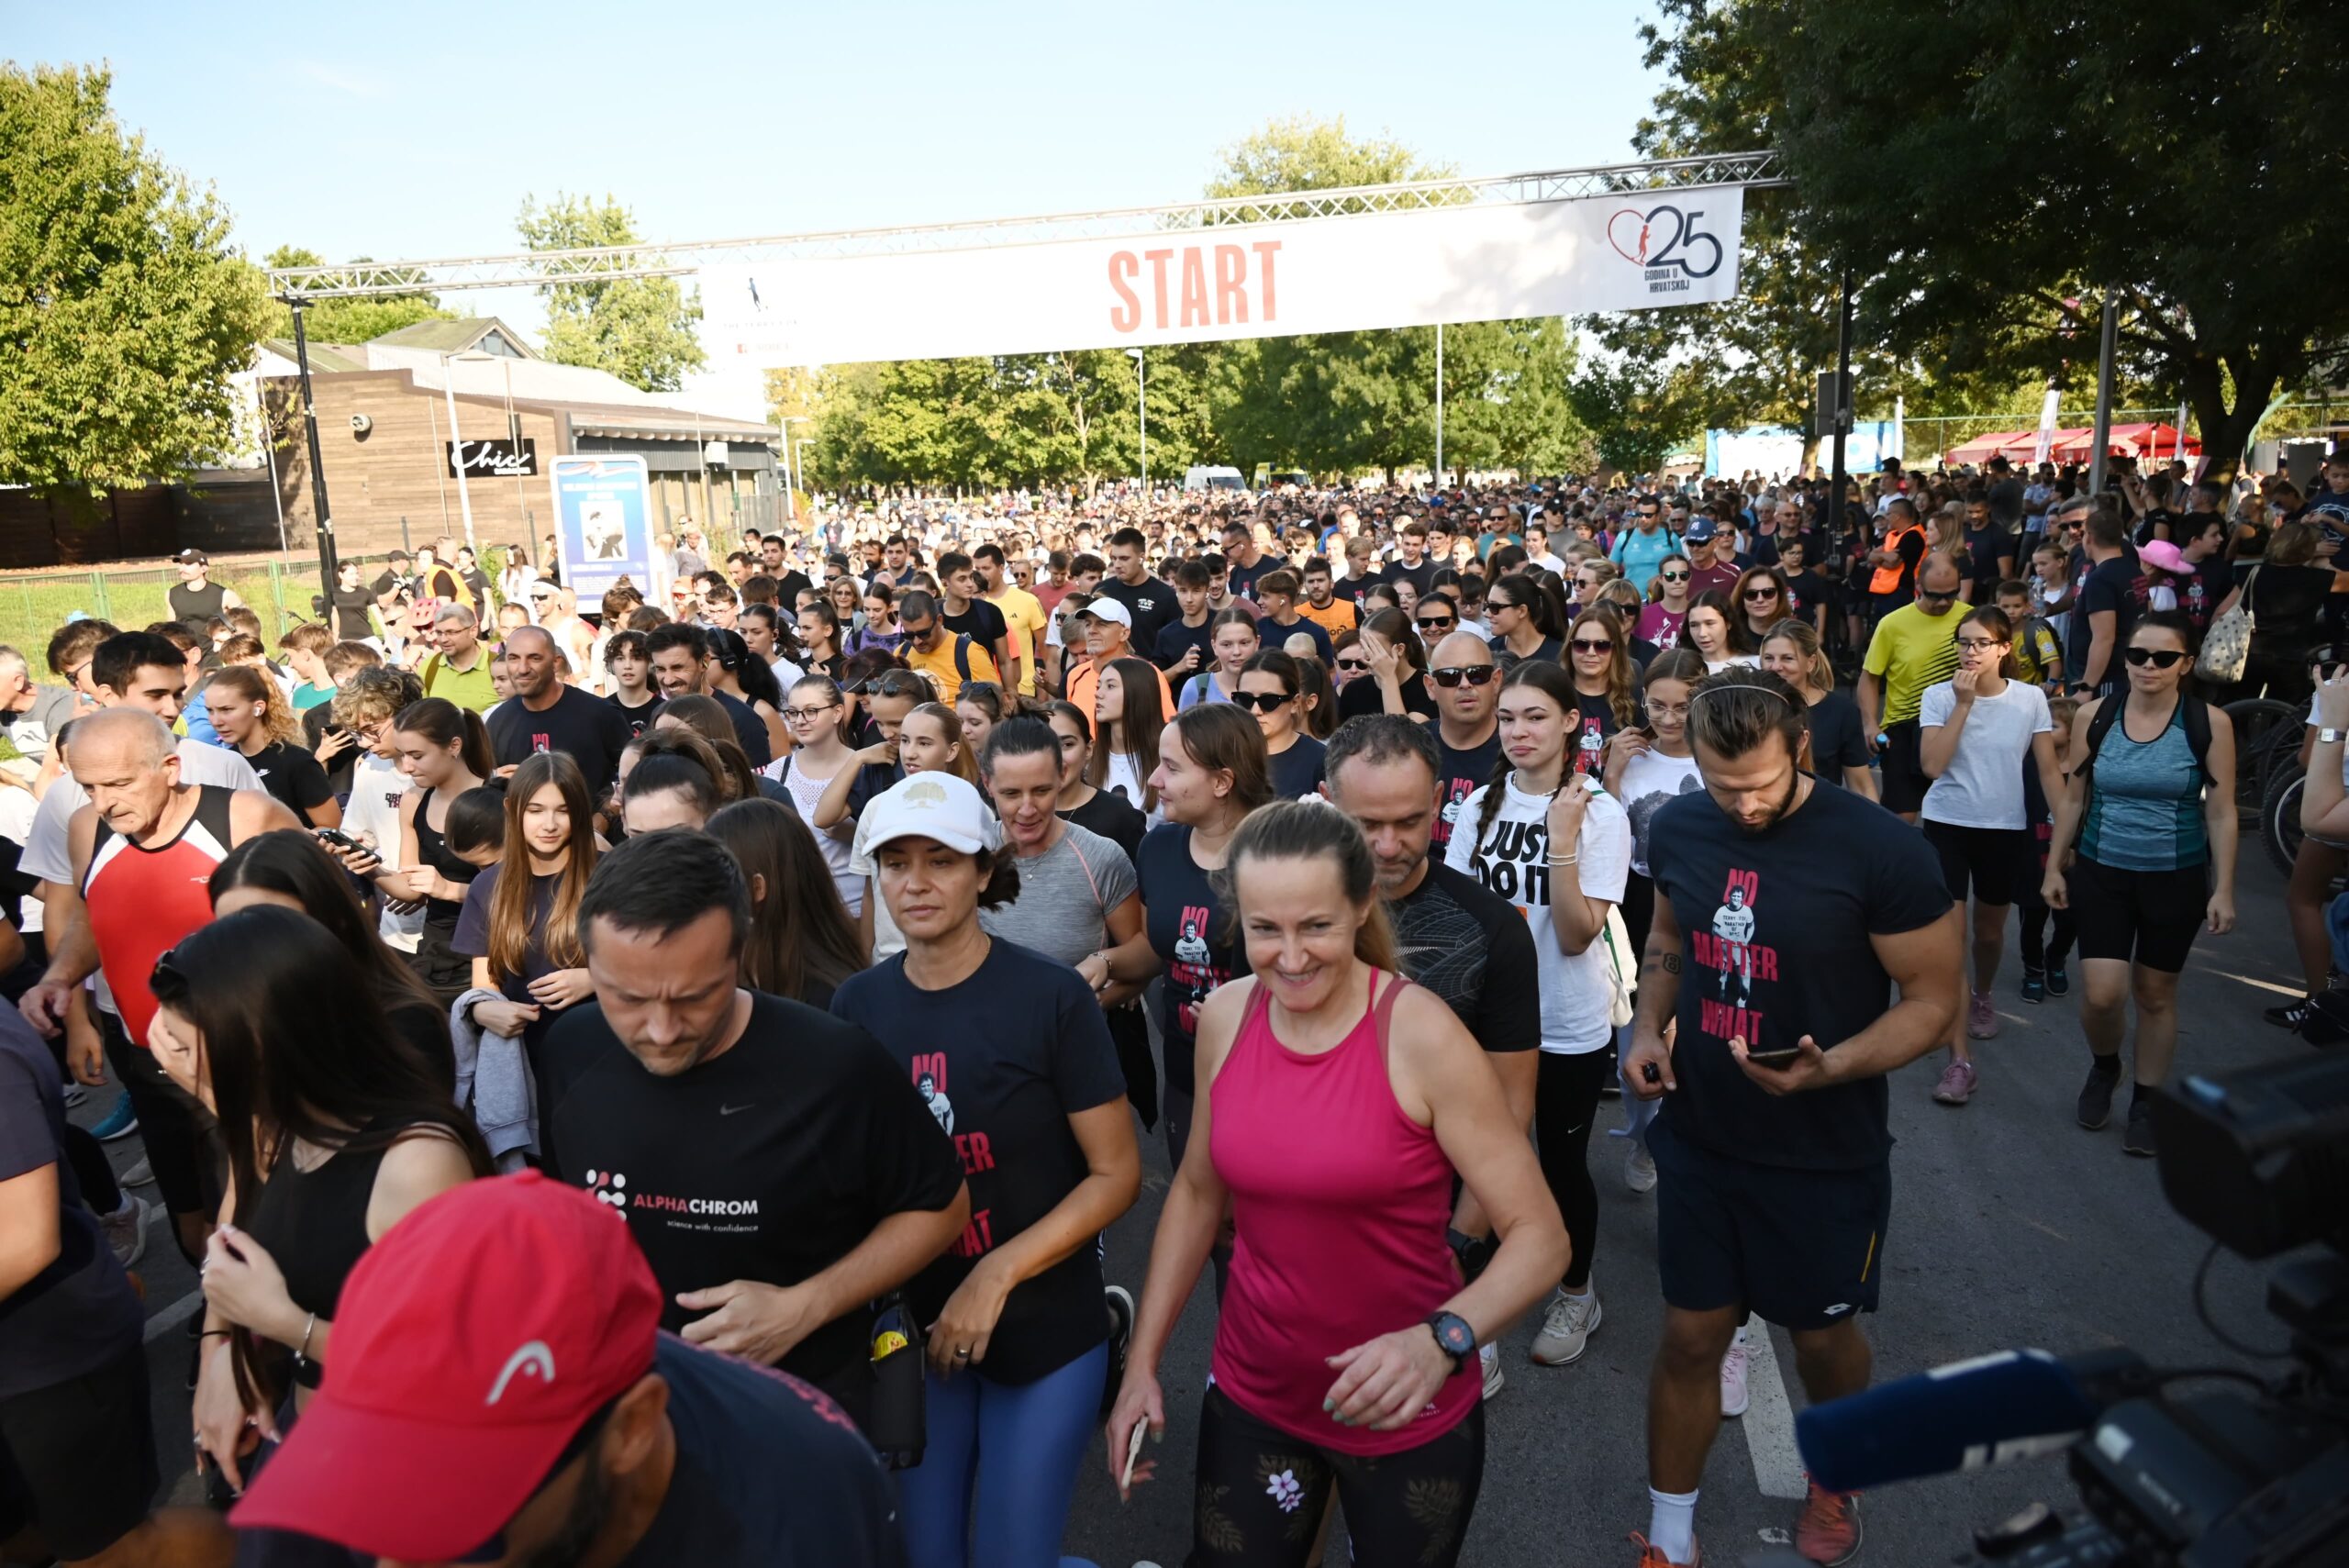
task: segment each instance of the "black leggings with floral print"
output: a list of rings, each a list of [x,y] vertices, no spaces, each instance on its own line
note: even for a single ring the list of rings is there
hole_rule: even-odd
[[[1356,1568],[1453,1568],[1458,1562],[1480,1485],[1485,1458],[1485,1424],[1480,1404],[1454,1427],[1416,1448],[1379,1458],[1347,1456],[1307,1442],[1243,1413],[1217,1387],[1210,1385],[1203,1400],[1197,1452],[1193,1545],[1187,1568],[1303,1568],[1332,1486],[1337,1490]]]

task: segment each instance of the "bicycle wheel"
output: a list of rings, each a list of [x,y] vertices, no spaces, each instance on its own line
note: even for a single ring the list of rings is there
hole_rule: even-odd
[[[2288,878],[2304,837],[2300,817],[2305,775],[2293,757],[2273,770],[2268,793],[2263,804],[2260,820],[2260,837],[2273,862]]]
[[[2273,698],[2244,698],[2225,706],[2223,710],[2232,723],[2236,742],[2236,792],[2239,817],[2247,827],[2258,825],[2278,757],[2296,758],[2303,727],[2301,708]]]

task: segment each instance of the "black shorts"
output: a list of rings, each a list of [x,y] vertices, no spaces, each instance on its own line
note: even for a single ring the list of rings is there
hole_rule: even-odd
[[[1919,812],[1932,780],[1923,771],[1920,755],[1920,725],[1913,718],[1881,728],[1888,742],[1881,753],[1882,805],[1888,810],[1902,814]]]
[[[30,1516],[49,1550],[68,1562],[97,1556],[146,1519],[161,1483],[144,1343],[134,1343],[106,1364],[88,1374],[0,1400],[0,1443],[28,1492]]]
[[[2107,866],[2082,856],[2076,859],[2066,877],[2080,959],[2121,960],[2168,973],[2180,973],[2209,911],[2210,873],[2207,863],[2160,871],[2134,871]]]
[[[118,1016],[100,1009],[97,1015],[108,1066],[129,1096],[160,1196],[168,1214],[217,1214],[223,1190],[223,1168],[212,1139],[205,1132],[200,1106],[168,1077],[150,1050],[132,1044]]]
[[[2038,878],[2037,841],[2030,828],[1999,829],[1946,824],[1926,818],[1921,823],[1924,839],[1939,857],[1946,890],[1953,900],[1962,906],[1970,894],[1979,905],[2008,906],[2017,903],[2027,889],[2036,888]]]
[[[1876,1308],[1892,1189],[1888,1159],[1858,1170],[1816,1171],[1757,1164],[1701,1150],[1674,1136],[1668,1112],[1649,1129],[1649,1146],[1658,1172],[1657,1247],[1662,1291],[1667,1305],[1693,1312],[1739,1307],[1793,1331],[1820,1329]]]

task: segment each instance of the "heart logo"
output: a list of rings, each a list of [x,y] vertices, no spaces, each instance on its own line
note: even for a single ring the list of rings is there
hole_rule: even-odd
[[[1609,218],[1607,228],[1607,235],[1611,247],[1635,265],[1645,266],[1650,242],[1650,216],[1634,209],[1621,209]]]

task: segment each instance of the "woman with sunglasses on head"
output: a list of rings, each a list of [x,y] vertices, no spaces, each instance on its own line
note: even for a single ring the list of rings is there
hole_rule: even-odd
[[[1874,800],[1878,798],[1876,778],[1869,764],[1873,754],[1856,701],[1836,686],[1833,667],[1821,647],[1819,632],[1805,620],[1789,617],[1771,628],[1757,654],[1758,667],[1786,680],[1804,699],[1809,709],[1808,724],[1811,767],[1819,782],[1840,785]]]
[[[754,799],[724,806],[707,819],[707,831],[733,852],[741,868],[751,899],[751,928],[743,945],[741,979],[746,987],[828,1009],[834,992],[846,978],[865,967],[866,956],[855,918],[842,904],[831,868],[816,836],[798,815],[779,802]]]
[[[1279,803],[1249,820],[1232,843],[1225,891],[1238,909],[1254,976],[1230,984],[1205,1006],[1198,1044],[1200,1134],[1179,1166],[1152,1241],[1148,1284],[1106,1438],[1111,1474],[1124,1496],[1131,1433],[1165,1428],[1161,1356],[1230,1214],[1240,1241],[1220,1307],[1195,1463],[1194,1563],[1301,1565],[1334,1493],[1346,1512],[1353,1561],[1364,1568],[1453,1568],[1466,1540],[1486,1460],[1476,1348],[1525,1309],[1565,1261],[1565,1240],[1493,1072],[1470,1065],[1479,1045],[1437,995],[1402,980],[1370,850],[1348,817],[1305,803]],[[1492,1219],[1498,1244],[1475,1283],[1464,1285],[1441,1235],[1462,1186]]]
[[[425,698],[403,709],[391,722],[391,738],[401,769],[414,786],[401,800],[399,864],[406,870],[378,873],[373,881],[388,897],[423,904],[423,925],[412,964],[418,978],[445,1008],[473,984],[471,960],[454,951],[453,940],[467,892],[479,873],[447,846],[445,831],[451,804],[466,792],[484,785],[495,763],[481,717],[440,698]]]
[[[1439,711],[1423,678],[1427,666],[1426,653],[1408,617],[1399,609],[1380,611],[1369,617],[1361,628],[1361,650],[1370,668],[1369,678],[1355,680],[1339,694],[1339,720],[1380,712],[1415,716],[1431,721]]]
[[[1209,622],[1209,645],[1214,657],[1214,665],[1186,681],[1178,698],[1178,711],[1206,701],[1230,701],[1243,666],[1261,650],[1261,637],[1255,617],[1235,605],[1217,613]]]
[[[1563,657],[1567,621],[1562,605],[1531,574],[1521,573],[1500,578],[1488,588],[1485,602],[1486,623],[1492,630],[1491,646],[1497,662],[1506,668],[1524,659],[1558,662]]]
[[[1689,609],[1694,566],[1687,556],[1676,551],[1663,559],[1649,587],[1647,599],[1634,629],[1635,635],[1659,648],[1680,646],[1680,632]]]
[[[1527,660],[1503,677],[1497,713],[1502,756],[1493,779],[1467,800],[1445,851],[1446,862],[1523,910],[1535,940],[1542,1014],[1534,1129],[1542,1173],[1565,1219],[1572,1255],[1529,1354],[1539,1364],[1567,1365],[1579,1358],[1604,1315],[1590,1278],[1598,1216],[1597,1192],[1588,1171],[1587,1146],[1598,1099],[1613,1075],[1609,1048],[1615,1041],[1612,1019],[1631,956],[1611,954],[1606,929],[1609,914],[1624,898],[1633,840],[1628,815],[1597,780],[1576,774],[1574,750],[1579,704],[1571,677],[1556,664]]]
[[[1124,797],[1097,788],[1087,778],[1093,746],[1094,725],[1089,716],[1069,702],[1057,698],[1049,705],[1045,717],[1060,749],[1062,771],[1056,814],[1119,845],[1131,861],[1151,826],[1142,813]]]
[[[1772,565],[1758,565],[1746,569],[1731,590],[1733,620],[1744,628],[1749,644],[1756,648],[1778,622],[1797,613],[1787,579],[1780,569]]]
[[[472,960],[473,988],[500,992],[500,999],[475,1001],[470,1010],[473,1024],[493,1034],[520,1038],[530,1059],[541,1105],[551,1105],[541,1051],[545,1037],[562,1012],[594,995],[577,931],[577,910],[600,851],[593,828],[593,808],[584,777],[567,753],[544,751],[527,758],[507,782],[503,856],[468,884],[451,944],[451,951]]]
[[[1928,687],[1920,699],[1920,753],[1924,773],[1932,779],[1920,809],[1921,831],[1937,854],[1951,898],[1963,909],[1970,888],[1974,901],[1972,940],[1975,975],[1969,1012],[1951,1023],[1951,1061],[1932,1094],[1939,1104],[1964,1106],[1978,1084],[1967,1040],[1993,1039],[1999,1027],[1991,995],[2008,918],[2024,880],[2038,872],[2037,845],[2022,777],[2027,767],[2035,771],[2049,799],[2062,791],[2054,726],[2043,690],[2019,678],[2011,625],[2000,610],[1987,606],[1969,612],[1956,630],[1959,663],[1951,679]]]
[[[368,1248],[419,1204],[492,1171],[487,1147],[429,1064],[391,1028],[351,952],[307,915],[252,900],[185,938],[156,964],[150,984],[158,1007],[150,1040],[159,1067],[214,1116],[227,1157],[228,1182],[201,1273],[205,1312],[194,1412],[199,1462],[216,1464],[232,1487],[243,1488],[247,1460],[265,1439],[276,1439],[323,1378],[343,1284]]]
[[[2123,654],[2127,691],[2083,704],[2075,717],[2065,766],[2069,784],[2058,797],[2043,895],[2049,907],[2074,913],[2083,976],[2081,1022],[2092,1053],[2091,1072],[2079,1097],[2076,1119],[2092,1131],[2107,1124],[2119,1075],[2130,998],[2138,1004],[2135,1075],[2123,1142],[2125,1151],[2148,1157],[2155,1152],[2147,1088],[2166,1081],[2176,1046],[2176,981],[2199,929],[2221,935],[2233,927],[2237,831],[2234,731],[2226,713],[2193,695],[2188,685],[2195,649],[2191,624],[2176,612],[2153,612],[2138,619]]]
[[[1163,712],[1159,681],[1153,666],[1138,658],[1125,657],[1111,661],[1097,675],[1095,696],[1095,741],[1086,771],[1087,782],[1136,806],[1153,827],[1163,819],[1152,779],[1155,773],[1157,739],[1168,717]]]
[[[1569,630],[1567,668],[1577,698],[1578,715],[1574,770],[1588,777],[1600,777],[1604,772],[1607,742],[1616,732],[1638,721],[1638,681],[1627,649],[1628,638],[1622,623],[1610,608],[1593,607],[1577,617]]]
[[[1306,732],[1309,700],[1304,694],[1299,661],[1284,652],[1266,651],[1249,660],[1232,700],[1252,715],[1264,736],[1272,787],[1276,797],[1295,799],[1319,795],[1323,774],[1324,744]]]
[[[1732,612],[1726,595],[1719,590],[1709,590],[1694,597],[1681,624],[1678,645],[1698,652],[1706,662],[1709,673],[1735,665],[1753,665],[1756,662],[1752,642]]]

